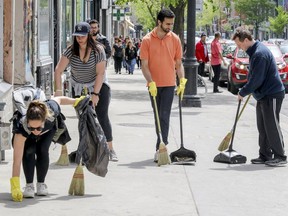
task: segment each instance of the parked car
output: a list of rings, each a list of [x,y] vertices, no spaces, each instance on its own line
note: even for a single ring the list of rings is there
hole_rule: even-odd
[[[228,82],[227,87],[230,92],[234,94],[238,94],[239,88],[243,87],[247,81],[248,69],[249,61],[249,57],[246,52],[238,48],[236,48],[234,54],[229,54],[228,53],[227,58],[231,59],[231,64],[228,70]],[[281,52],[279,47],[277,45],[270,43],[264,43],[265,47],[266,45],[272,53],[275,59],[279,72],[281,78],[284,85],[285,85],[286,91],[287,93],[288,85],[288,66],[285,60],[288,59],[288,54],[283,56]]]

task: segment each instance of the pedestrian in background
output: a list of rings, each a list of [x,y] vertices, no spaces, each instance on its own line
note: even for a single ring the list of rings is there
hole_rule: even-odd
[[[56,118],[60,115],[61,111],[60,105],[75,105],[76,99],[65,97],[58,97],[45,101],[31,101],[28,107],[26,115],[22,118],[18,117],[14,118],[13,123],[13,135],[12,139],[13,147],[13,157],[12,178],[10,179],[11,189],[11,196],[14,201],[21,202],[23,197],[26,198],[34,198],[35,194],[34,179],[35,167],[36,169],[37,179],[36,190],[37,188],[36,195],[40,196],[44,196],[48,195],[48,188],[45,183],[45,179],[48,172],[49,164],[49,148],[56,132],[57,124]],[[26,183],[23,194],[20,188],[20,171],[21,163],[22,162]]]
[[[120,38],[115,38],[115,43],[112,48],[112,55],[114,59],[114,63],[115,73],[118,74],[118,73],[121,74],[122,63],[124,56],[124,52],[125,52],[123,47],[122,40],[118,39]]]
[[[97,41],[95,41],[90,33],[90,25],[86,22],[80,22],[75,26],[73,44],[65,50],[58,63],[55,70],[55,90],[56,88],[55,96],[62,95],[61,75],[67,66],[70,64],[71,68],[71,77],[70,81],[72,88],[72,97],[79,97],[84,94],[86,89],[91,96],[92,103],[95,108],[99,122],[105,134],[110,151],[110,160],[115,161],[119,161],[113,147],[112,140],[113,142],[112,132],[112,128],[108,114],[108,111],[111,98],[111,91],[105,71],[106,65],[106,54],[103,45]],[[76,154],[76,152],[72,152],[71,154]]]
[[[153,97],[156,97],[158,111],[159,113],[160,123],[163,141],[167,146],[168,142],[168,137],[171,108],[174,96],[174,91],[176,83],[176,78],[175,73],[177,73],[180,83],[177,89],[177,93],[182,99],[187,79],[184,76],[184,69],[182,63],[182,46],[179,37],[171,31],[174,24],[175,15],[170,9],[162,9],[159,13],[157,17],[158,26],[145,36],[142,41],[140,54],[142,70],[144,76],[147,82],[148,88],[153,109],[155,109],[153,103]],[[157,132],[156,152],[154,156],[154,161],[158,162],[158,152],[160,141],[159,136]],[[154,110],[154,114],[156,129],[157,125]]]
[[[198,73],[200,76],[204,76],[205,63],[207,63],[209,61],[208,50],[206,42],[206,34],[204,33],[201,34],[201,38],[200,40],[196,45],[195,53],[197,60],[199,64],[198,69]]]
[[[98,41],[99,42],[104,45],[104,47],[106,55],[106,62],[111,56],[111,47],[109,42],[106,37],[102,34],[100,32],[99,22],[97,20],[93,19],[91,20],[88,21],[88,22],[91,28],[91,32],[92,36],[93,39]]]
[[[221,69],[221,64],[223,60],[223,64],[226,66],[227,64],[224,59],[222,55],[222,47],[219,41],[221,39],[221,35],[218,31],[217,33],[216,31],[214,39],[211,44],[211,65],[214,73],[213,82],[213,92],[216,93],[221,93],[223,92],[218,89]]]
[[[249,56],[249,70],[247,82],[241,89],[238,94],[238,100],[243,100],[244,97],[252,93],[257,102],[256,107],[256,112],[257,126],[259,134],[259,157],[250,161],[254,164],[265,164],[269,166],[279,166],[287,163],[287,158],[284,151],[284,143],[279,121],[279,115],[284,97],[285,97],[285,88],[280,78],[276,63],[272,53],[267,47],[260,42],[254,40],[250,32],[242,27],[238,27],[235,32],[232,39],[234,40],[239,49],[244,50]]]
[[[136,62],[137,54],[137,49],[133,44],[131,40],[127,42],[129,43],[128,44],[125,50],[125,58],[127,65],[128,70],[128,74],[133,74],[134,72]]]

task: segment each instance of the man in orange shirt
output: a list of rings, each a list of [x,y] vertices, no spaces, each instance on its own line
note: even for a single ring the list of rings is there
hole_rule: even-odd
[[[174,24],[175,15],[170,9],[162,9],[159,13],[157,17],[158,26],[145,36],[142,41],[140,54],[142,71],[144,76],[147,81],[147,85],[149,90],[153,109],[154,111],[153,98],[156,97],[157,105],[160,121],[161,130],[163,141],[167,146],[168,143],[168,137],[170,116],[176,82],[176,72],[180,81],[179,85],[177,88],[177,93],[182,100],[187,79],[185,79],[184,70],[182,63],[182,46],[179,37],[174,33],[171,30]],[[154,162],[158,162],[158,152],[160,141],[159,136],[157,132],[156,152],[154,156]],[[157,129],[156,118],[155,120],[156,127]]]

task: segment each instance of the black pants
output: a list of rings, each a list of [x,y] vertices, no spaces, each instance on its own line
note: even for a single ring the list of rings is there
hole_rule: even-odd
[[[170,120],[170,116],[172,104],[174,96],[174,92],[175,86],[170,86],[172,87],[158,87],[157,90],[157,95],[156,99],[159,116],[162,135],[163,141],[167,146],[168,143],[168,137]],[[154,115],[156,131],[157,136],[156,149],[157,150],[159,149],[160,139],[158,131],[158,127],[157,125],[153,99],[149,93],[152,105],[154,111]]]
[[[198,74],[201,76],[204,76],[205,63],[203,62],[199,62],[198,70]]]
[[[99,101],[95,109],[97,116],[97,117],[102,128],[106,137],[107,142],[111,142],[113,140],[112,133],[112,128],[110,120],[108,114],[109,106],[111,98],[111,92],[110,87],[103,83],[102,88],[101,86],[100,92]],[[78,97],[80,96],[75,96],[75,93],[73,87],[72,90],[72,97]]]
[[[34,177],[35,168],[36,166],[37,178],[37,182],[45,182],[45,178],[47,174],[49,166],[49,148],[56,130],[54,127],[53,129],[52,129],[46,133],[36,138],[35,136],[31,135],[26,139],[24,149],[22,162],[23,164],[23,168],[27,184],[29,183],[33,183]]]
[[[284,151],[284,143],[282,134],[279,123],[279,114],[281,109],[283,98],[267,98],[257,101],[256,108],[257,126],[259,133],[259,148],[260,146],[259,153],[260,157],[264,159],[264,160],[268,160],[272,158],[272,157],[277,158],[286,159]]]
[[[214,71],[213,84],[214,84],[213,87],[213,92],[215,92],[219,91],[218,87],[219,85],[219,81],[221,68],[221,64],[217,65],[212,65],[213,73]]]
[[[114,57],[114,65],[115,71],[116,73],[120,72],[121,74],[122,63],[122,59],[124,58],[120,57]]]

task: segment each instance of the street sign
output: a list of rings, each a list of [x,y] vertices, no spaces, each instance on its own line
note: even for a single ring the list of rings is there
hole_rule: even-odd
[[[125,17],[124,9],[113,9],[113,21],[124,21],[124,15]]]

